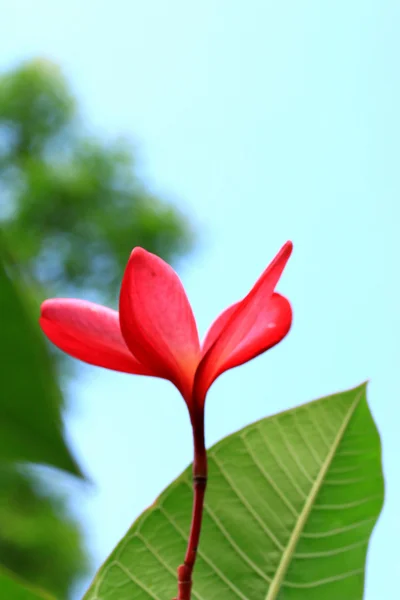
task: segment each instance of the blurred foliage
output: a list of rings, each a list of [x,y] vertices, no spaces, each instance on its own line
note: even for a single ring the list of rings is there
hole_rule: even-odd
[[[46,351],[45,341],[37,325],[37,305],[31,290],[26,284],[0,234],[0,313],[2,317],[2,340],[4,348],[0,380],[0,564],[30,583],[54,593],[59,600],[67,597],[71,585],[80,577],[87,573],[88,565],[79,526],[68,514],[66,499],[45,489],[33,472],[27,469],[21,470],[20,462],[49,464],[79,475],[80,471],[63,438],[61,415],[61,394],[57,381],[54,365]],[[28,600],[35,593],[20,586],[8,577],[0,578],[0,598]]]
[[[60,410],[61,402],[61,394],[57,381],[54,366],[48,355],[44,338],[37,325],[36,312],[37,307],[32,292],[24,281],[19,270],[3,240],[0,229],[0,314],[4,316],[2,324],[2,342],[7,351],[3,353],[0,381],[1,389],[0,414],[0,462],[16,462],[25,461],[46,464],[63,469],[75,475],[80,475],[80,471],[64,440]]]
[[[193,238],[188,222],[173,205],[156,197],[140,180],[134,155],[127,144],[120,141],[104,142],[86,134],[78,115],[76,104],[59,70],[52,64],[45,61],[33,61],[0,78],[0,189],[2,193],[0,220],[6,229],[9,242],[19,261],[41,284],[57,293],[80,290],[92,290],[104,301],[115,301],[125,265],[133,246],[140,245],[170,261],[189,250]]]
[[[191,248],[193,235],[188,222],[174,206],[152,193],[139,177],[139,168],[129,145],[120,141],[102,141],[88,134],[80,118],[76,102],[58,68],[45,60],[35,60],[0,77],[0,293],[4,348],[7,355],[0,374],[0,432],[3,436],[3,452],[0,456],[0,563],[29,582],[55,593],[58,599],[66,598],[71,587],[85,571],[87,563],[78,526],[68,514],[66,500],[45,490],[35,474],[11,465],[15,459],[50,463],[72,471],[77,468],[62,442],[61,431],[62,396],[54,372],[55,353],[47,361],[37,325],[38,300],[46,295],[94,295],[100,302],[115,303],[124,268],[132,248],[140,244],[171,262]],[[0,573],[0,598],[5,590],[21,590],[21,597],[7,591],[6,598],[30,598],[31,593],[14,584]],[[61,361],[61,373],[65,373],[65,362]]]
[[[17,578],[3,567],[0,570],[0,598],[10,600],[57,600],[44,591],[33,587],[27,584],[19,578]]]
[[[61,495],[57,497],[53,490],[46,491],[33,474],[1,465],[0,470],[0,563],[32,584],[49,591],[58,599],[67,598],[72,580],[87,574],[88,560],[82,547],[80,529],[70,516],[65,499]]]

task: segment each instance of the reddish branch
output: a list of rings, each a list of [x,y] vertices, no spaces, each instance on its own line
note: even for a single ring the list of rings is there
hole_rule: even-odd
[[[192,423],[194,446],[193,479],[193,503],[192,518],[187,548],[185,556],[184,563],[178,567],[178,596],[173,600],[190,600],[191,596],[192,580],[192,575],[196,559],[200,536],[206,487],[207,483],[207,456],[205,447],[204,428],[204,407],[195,413],[192,418]]]

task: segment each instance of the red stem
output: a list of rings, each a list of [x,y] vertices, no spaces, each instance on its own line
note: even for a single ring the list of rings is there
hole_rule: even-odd
[[[202,407],[192,418],[192,423],[194,446],[193,479],[193,487],[194,495],[191,526],[184,562],[178,569],[178,596],[173,600],[190,600],[191,596],[192,580],[192,575],[196,559],[201,529],[205,493],[207,481],[207,456],[205,447],[204,430],[204,410]]]

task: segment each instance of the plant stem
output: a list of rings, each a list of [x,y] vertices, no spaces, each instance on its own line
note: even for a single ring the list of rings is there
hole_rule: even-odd
[[[205,493],[207,481],[207,456],[205,447],[204,430],[204,408],[200,408],[192,418],[192,423],[194,446],[193,477],[193,491],[194,495],[191,526],[184,562],[178,569],[178,596],[173,600],[190,600],[191,596],[192,580],[192,575],[196,559],[201,529]]]

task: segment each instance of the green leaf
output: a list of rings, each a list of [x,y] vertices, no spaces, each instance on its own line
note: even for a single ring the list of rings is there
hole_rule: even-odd
[[[79,468],[70,453],[64,440],[61,419],[61,410],[62,402],[52,362],[47,352],[44,340],[37,321],[37,313],[28,288],[24,283],[20,274],[10,258],[3,241],[0,235],[0,313],[2,317],[1,336],[2,350],[0,377],[0,461],[26,461],[51,465],[79,475]]]
[[[301,600],[360,600],[363,596],[365,561],[369,539],[383,504],[383,484],[380,439],[366,402],[366,385],[319,400],[255,423],[221,441],[209,450],[209,480],[201,541],[195,570],[193,598],[199,600]],[[182,474],[136,522],[99,571],[84,600],[170,600],[176,593],[176,569],[183,559],[189,527],[192,500],[190,467]]]
[[[0,598],[10,600],[54,600],[48,594],[40,590],[26,586],[26,584],[19,581],[13,576],[12,576],[4,569],[0,569]]]

